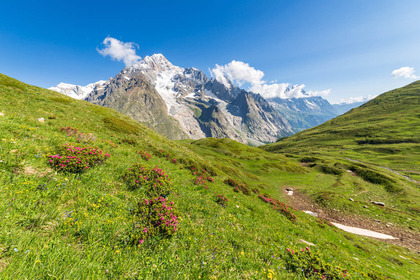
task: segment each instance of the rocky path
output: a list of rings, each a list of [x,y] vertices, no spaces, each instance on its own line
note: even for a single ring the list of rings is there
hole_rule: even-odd
[[[412,231],[405,229],[398,228],[389,223],[381,223],[368,218],[355,215],[351,215],[345,214],[338,210],[332,209],[326,209],[321,207],[309,200],[306,196],[302,194],[296,189],[287,188],[283,190],[284,195],[288,198],[288,204],[298,210],[300,210],[315,217],[321,218],[333,223],[336,227],[346,231],[377,239],[397,245],[420,251],[420,235]]]

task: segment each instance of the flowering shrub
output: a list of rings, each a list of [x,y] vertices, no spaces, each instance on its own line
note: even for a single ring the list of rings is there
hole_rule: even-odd
[[[100,150],[96,147],[84,146],[78,146],[75,144],[67,143],[61,146],[58,153],[54,155],[49,155],[48,158],[49,158],[48,163],[54,168],[58,170],[63,171],[74,173],[81,173],[92,167],[105,161],[110,155]]]
[[[149,161],[151,159],[151,155],[148,153],[144,151],[141,151],[137,153],[140,154],[142,158],[143,159],[147,161]]]
[[[62,132],[66,132],[68,137],[73,136],[77,142],[94,142],[98,139],[91,133],[87,133],[87,134],[80,132],[79,132],[77,128],[72,128],[69,126],[67,127],[62,127],[60,128]]]
[[[203,174],[210,176],[216,176],[217,174],[214,169],[209,166],[197,163],[195,161],[188,159],[184,159],[182,158],[178,160],[184,167],[184,168],[189,169],[192,173],[194,175],[199,175]]]
[[[216,198],[216,202],[221,205],[221,206],[226,207],[229,200],[230,199],[228,199],[224,196],[220,194],[219,195],[215,194]]]
[[[193,183],[196,185],[206,185],[207,182],[203,176],[198,176],[200,177],[197,177],[193,179]]]
[[[332,264],[324,262],[320,257],[319,253],[310,251],[308,246],[306,248],[296,252],[288,248],[287,247],[286,265],[287,269],[298,273],[302,273],[306,277],[315,277],[319,279],[346,279],[347,275],[347,270],[343,269],[338,266],[333,266]]]
[[[236,179],[229,178],[225,180],[224,183],[229,185],[232,186],[234,191],[237,192],[241,192],[246,195],[250,195],[252,193],[246,184],[242,184],[235,180]]]
[[[136,164],[127,170],[122,176],[122,178],[130,189],[142,189],[147,195],[152,197],[157,196],[167,196],[171,192],[170,179],[161,168],[160,170],[156,165],[154,168],[150,168],[144,165],[136,163]]]
[[[120,137],[119,142],[119,144],[123,144],[123,143],[131,145],[137,145],[137,140],[134,138],[124,139],[126,138],[122,139]]]
[[[159,149],[158,151],[155,151],[155,154],[159,157],[166,158],[169,162],[173,157],[173,155],[169,152],[167,152],[163,150]]]
[[[114,148],[117,148],[119,146],[117,145],[111,141],[109,140],[101,140],[102,143],[107,143]]]
[[[173,206],[175,202],[170,202],[165,198],[160,196],[158,197],[149,199],[145,198],[139,202],[136,211],[135,210],[136,221],[133,228],[133,231],[130,235],[133,243],[142,244],[147,238],[158,235],[168,237],[174,234],[178,229],[178,216]]]
[[[268,194],[263,194],[265,195],[258,195],[258,199],[259,198],[263,201],[272,205],[274,209],[282,214],[288,219],[293,222],[296,220],[296,216],[291,212],[289,208],[286,204],[275,199],[270,197]]]

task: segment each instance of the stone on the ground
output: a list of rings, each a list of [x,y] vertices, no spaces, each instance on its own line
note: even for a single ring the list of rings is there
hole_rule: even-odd
[[[363,208],[368,208],[368,206],[364,205]]]
[[[0,116],[4,116],[4,113],[0,112]]]
[[[381,202],[378,202],[372,201],[372,205],[373,204],[381,206],[385,206],[385,203]]]
[[[304,212],[312,216],[317,217],[318,217],[318,213],[306,210],[304,210]]]
[[[39,118],[36,120],[42,123],[46,122],[45,121],[45,119],[43,118]]]
[[[293,191],[293,189],[289,187],[285,189],[287,190],[285,191]]]
[[[302,239],[300,239],[300,241],[310,246],[316,246],[316,245],[310,242],[306,241]]]
[[[349,201],[354,201],[354,199],[350,198],[349,197]]]

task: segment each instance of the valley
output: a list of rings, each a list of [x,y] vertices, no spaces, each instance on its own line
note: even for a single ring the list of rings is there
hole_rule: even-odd
[[[418,275],[418,244],[419,218],[417,214],[418,188],[415,183],[385,169],[366,164],[350,162],[330,148],[330,154],[312,149],[307,153],[295,152],[289,143],[286,151],[276,149],[286,139],[260,149],[225,138],[184,139],[172,141],[114,110],[64,96],[56,92],[28,85],[1,74],[0,83],[1,130],[0,175],[1,218],[0,223],[0,273],[2,277],[33,278],[150,278],[159,277],[175,279],[220,278],[257,278],[294,279],[328,277],[336,279],[382,279],[389,278],[408,279]],[[363,226],[379,232],[384,224],[398,240],[386,242],[344,232],[330,223],[332,219],[343,224]],[[166,225],[145,219],[141,212],[168,209],[173,212],[159,212]],[[414,163],[400,161],[399,165],[407,170],[417,170]],[[366,180],[366,173],[383,179],[379,183]],[[300,210],[315,210],[325,216],[314,217]],[[78,151],[87,151],[85,162],[78,159]],[[283,194],[286,187],[294,190],[293,197]],[[373,205],[371,200],[385,202],[385,207]],[[155,178],[161,187],[148,183],[150,178]],[[311,207],[302,207],[301,201],[307,201]],[[414,148],[409,143],[400,150]],[[302,150],[302,144],[297,143],[297,149]]]

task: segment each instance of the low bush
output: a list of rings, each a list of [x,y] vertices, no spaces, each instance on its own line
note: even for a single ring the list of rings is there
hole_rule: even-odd
[[[354,165],[350,166],[350,170],[354,172],[364,180],[371,183],[375,184],[379,184],[385,186],[385,190],[391,193],[393,193],[401,191],[402,189],[394,184],[395,182],[394,180],[386,176],[372,170]]]
[[[230,178],[229,178],[225,180],[224,183],[229,185],[232,186],[234,191],[239,193],[240,192],[241,192],[246,195],[250,195],[251,193],[251,191],[249,187],[244,183],[240,183],[234,179]]]
[[[307,156],[308,157],[304,157],[298,160],[301,162],[308,162],[306,163],[312,162],[316,162],[318,159],[319,161],[319,159],[315,157],[311,157]]]
[[[211,167],[203,164],[198,163],[192,160],[188,159],[187,159],[182,158],[177,161],[185,167],[183,168],[189,169],[193,174],[194,175],[203,174],[207,174],[211,176],[217,176],[217,174],[215,170]]]
[[[132,145],[134,146],[138,144],[137,140],[134,138],[124,138],[122,139],[120,138],[118,143],[121,144],[127,144]]]
[[[352,275],[349,274],[347,270],[333,263],[329,263],[323,260],[321,255],[319,252],[310,250],[311,248],[307,247],[295,251],[289,248],[286,249],[286,269],[306,278],[331,280],[342,279],[353,279]],[[356,279],[372,279],[376,280],[383,279],[388,279],[382,273],[370,268],[369,268],[364,271],[358,271],[354,277]]]
[[[167,174],[166,176],[164,171],[156,166],[153,168],[148,167],[144,165],[136,163],[136,164],[126,170],[126,171],[122,176],[123,181],[125,182],[129,189],[133,190],[140,189],[144,191],[146,195],[151,197],[160,196],[166,197],[170,193],[172,189],[170,183],[170,179]]]
[[[296,216],[291,212],[289,208],[286,204],[275,199],[271,197],[267,194],[262,194],[264,195],[258,195],[258,199],[259,198],[263,201],[272,205],[274,209],[282,214],[288,219],[293,222],[295,222],[296,218]]]
[[[327,166],[329,165],[325,165],[321,164],[323,165],[318,165],[320,169],[321,172],[327,174],[338,175],[340,175],[344,172],[340,169],[335,167]]]
[[[216,202],[217,203],[224,207],[226,207],[228,203],[229,199],[228,199],[224,196],[220,194],[216,195],[218,194],[215,194]]]
[[[106,143],[112,147],[114,148],[118,148],[118,145],[117,145],[111,141],[109,140],[99,140],[103,143]]]
[[[48,162],[51,166],[57,170],[62,171],[74,173],[81,173],[103,162],[111,156],[108,153],[104,152],[96,147],[82,146],[75,144],[67,143],[59,148],[57,154],[48,156]]]
[[[295,252],[294,250],[287,248],[286,261],[286,268],[292,271],[300,274],[301,273],[306,277],[314,277],[320,279],[346,279],[347,275],[347,270],[341,268],[341,267],[333,265],[322,260],[319,253],[310,251],[308,246],[304,249],[298,250]]]
[[[151,155],[148,153],[144,151],[137,152],[139,153],[142,158],[143,159],[147,161],[149,161],[151,159]]]
[[[96,136],[91,133],[85,133],[79,132],[77,128],[73,128],[69,126],[67,127],[61,127],[60,129],[61,131],[66,133],[68,137],[74,137],[74,139],[78,142],[94,142],[97,140]]]
[[[135,220],[136,220],[133,226],[132,232],[129,233],[129,237],[132,243],[141,245],[146,239],[156,236],[167,237],[171,236],[178,231],[178,216],[176,211],[174,208],[174,202],[170,202],[165,198],[160,196],[158,197],[149,199],[145,198],[139,202],[135,211],[134,210]]]

